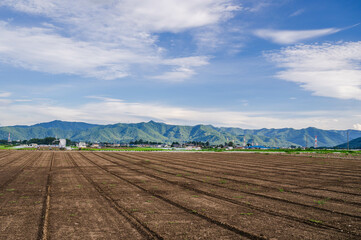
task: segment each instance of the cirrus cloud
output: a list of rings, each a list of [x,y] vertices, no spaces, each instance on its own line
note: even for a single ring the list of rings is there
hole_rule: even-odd
[[[9,97],[13,94],[10,92],[0,92],[0,98],[4,98]]]
[[[191,56],[187,58],[182,58],[166,56],[167,51],[158,46],[158,33],[167,32],[177,33],[188,30],[218,24],[232,17],[235,12],[243,9],[240,5],[234,4],[234,0],[162,0],[158,1],[150,0],[106,0],[102,1],[88,0],[71,1],[67,0],[21,0],[17,1],[3,0],[0,5],[11,8],[15,11],[45,17],[47,21],[32,27],[15,26],[5,22],[0,22],[0,60],[5,63],[32,70],[56,74],[63,73],[108,80],[121,78],[132,75],[132,65],[153,65],[170,66],[174,70],[153,74],[158,78],[171,81],[180,81],[191,77],[196,74],[195,67],[208,63],[205,56]]]
[[[167,77],[168,72],[162,75],[164,80],[174,81],[174,75],[171,74],[184,73],[177,76],[177,80],[183,80],[189,78],[195,74],[194,68],[208,64],[209,57],[202,56],[198,56],[178,58],[166,58],[155,52],[156,51],[146,53],[142,50],[137,50],[125,48],[120,48],[111,44],[105,43],[81,41],[70,38],[64,37],[56,33],[53,29],[36,27],[31,28],[21,27],[13,27],[5,22],[0,22],[0,61],[19,67],[31,70],[56,74],[71,74],[108,80],[122,78],[130,75],[129,66],[134,64],[149,65],[163,65],[173,67],[177,69]]]
[[[307,30],[285,30],[263,29],[259,29],[254,31],[254,34],[259,37],[262,38],[270,40],[275,43],[280,44],[292,44],[300,42],[300,41],[309,39],[323,36],[339,32],[340,31],[344,29],[334,28],[325,28],[327,29]]]
[[[279,51],[265,53],[266,57],[271,61],[275,63],[278,67],[283,69],[276,74],[276,77],[284,80],[298,83],[304,89],[312,92],[314,95],[342,99],[352,99],[361,100],[361,41],[356,42],[348,42],[330,43],[306,45],[300,45],[284,48]]]

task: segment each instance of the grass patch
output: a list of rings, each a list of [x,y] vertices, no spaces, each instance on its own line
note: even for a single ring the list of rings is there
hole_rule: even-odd
[[[6,145],[2,145],[1,144],[0,149],[10,149],[13,147]]]
[[[197,195],[192,195],[192,197],[196,198],[200,197]]]
[[[94,148],[85,148],[81,150],[84,151],[126,151],[124,152],[129,151],[166,151],[167,149],[154,148],[140,147],[131,147],[127,148]]]
[[[313,201],[319,205],[321,205],[325,204],[326,201],[322,200],[315,200]]]
[[[221,184],[225,184],[229,181],[221,179],[219,182]]]
[[[325,198],[327,199],[318,200],[314,200],[314,203],[317,203],[318,205],[322,205],[326,203],[330,198]]]
[[[9,201],[9,203],[16,203],[16,201]]]
[[[15,189],[6,189],[6,191],[11,192],[15,191]]]
[[[315,223],[319,224],[323,222],[322,221],[313,219],[309,219],[309,221]]]
[[[77,215],[75,213],[71,213],[70,215],[69,213],[69,216],[74,217]]]
[[[179,222],[175,221],[170,221],[167,223],[172,224],[177,224]]]
[[[0,196],[3,196],[4,194],[5,193],[0,193]]]
[[[279,189],[280,192],[284,192],[285,190],[282,188]]]
[[[182,177],[182,174],[176,174],[177,177]]]
[[[251,212],[247,213],[240,213],[240,215],[247,215],[248,216],[253,215],[253,213],[249,213]]]

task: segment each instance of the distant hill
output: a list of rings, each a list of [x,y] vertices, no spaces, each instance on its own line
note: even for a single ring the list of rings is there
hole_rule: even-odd
[[[0,139],[6,140],[10,131],[12,140],[25,140],[33,138],[41,138],[50,137],[67,138],[76,141],[105,142],[124,142],[124,143],[136,140],[142,139],[146,141],[163,142],[169,143],[173,142],[200,141],[204,142],[208,141],[212,144],[222,144],[225,142],[233,141],[238,144],[242,144],[244,136],[247,143],[275,147],[301,146],[305,146],[307,138],[307,146],[310,147],[314,145],[314,137],[318,135],[318,146],[323,146],[332,147],[343,143],[347,141],[347,130],[323,130],[312,127],[298,130],[290,128],[276,129],[262,129],[254,130],[237,128],[215,127],[211,125],[198,125],[194,126],[172,125],[152,121],[146,122],[126,124],[122,123],[106,125],[101,125],[78,122],[68,122],[56,120],[51,122],[37,124],[30,126],[16,126],[0,127]],[[361,131],[350,130],[350,139],[361,137]]]
[[[361,137],[359,138],[354,139],[350,141],[349,142],[349,148],[352,149],[361,149]],[[340,148],[345,149],[347,148],[347,142],[336,146],[336,148]]]

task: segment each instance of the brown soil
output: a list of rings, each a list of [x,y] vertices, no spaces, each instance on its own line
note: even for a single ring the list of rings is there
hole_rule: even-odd
[[[181,153],[143,152],[127,153],[113,152],[103,153],[83,152],[0,151],[0,239],[361,239],[361,159],[299,156],[281,154],[229,153]]]

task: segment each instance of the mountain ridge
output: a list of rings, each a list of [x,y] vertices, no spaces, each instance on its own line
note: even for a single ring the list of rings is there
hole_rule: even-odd
[[[51,136],[70,139],[74,141],[105,142],[128,142],[141,139],[148,141],[169,143],[174,142],[200,141],[204,142],[208,141],[212,144],[222,144],[225,142],[233,141],[238,144],[243,144],[243,138],[246,137],[246,143],[275,147],[306,146],[310,147],[314,145],[314,137],[318,135],[318,147],[331,147],[342,144],[347,141],[347,131],[349,131],[350,136],[350,140],[361,137],[361,131],[356,130],[324,130],[311,127],[302,129],[284,128],[278,129],[272,128],[250,129],[246,129],[231,127],[217,127],[210,125],[199,124],[194,126],[165,124],[153,121],[136,123],[120,123],[103,125],[99,124],[91,124],[83,122],[71,122],[55,120],[50,122],[40,123],[28,126],[21,125],[15,126],[0,127],[0,139],[6,140],[10,131],[13,140],[27,140],[33,138],[42,138]]]
[[[349,141],[349,144],[347,144],[347,142],[344,143],[336,146],[336,148],[345,149],[348,147],[350,148],[348,149],[361,149],[361,137],[359,138],[353,139]]]

